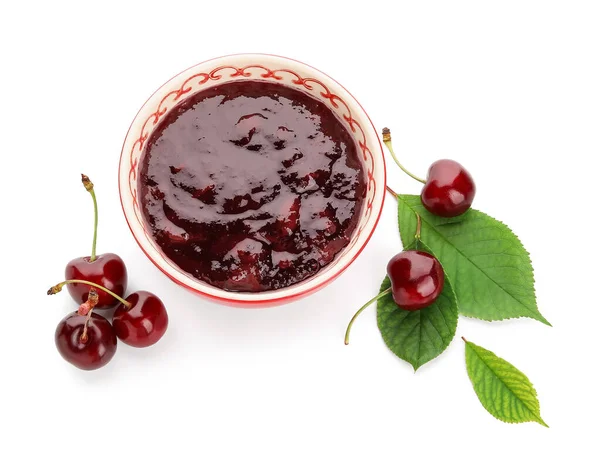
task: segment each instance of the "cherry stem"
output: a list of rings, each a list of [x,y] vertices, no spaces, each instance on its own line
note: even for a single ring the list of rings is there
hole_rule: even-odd
[[[96,283],[91,282],[86,280],[74,279],[66,280],[50,288],[47,292],[48,295],[52,295],[56,294],[61,291],[64,285],[69,284],[85,284],[93,287],[103,291],[110,295],[119,301],[128,308],[128,309],[132,307],[132,304],[113,292],[106,288]]]
[[[386,190],[393,196],[397,199],[398,198],[398,194],[392,189],[390,187],[386,185]]]
[[[418,181],[424,184],[427,182],[424,179],[420,178],[409,171],[402,165],[396,156],[392,146],[391,132],[389,128],[385,127],[382,132],[383,141],[390,153],[395,162],[403,172],[404,172],[409,176]]]
[[[360,308],[354,315],[350,321],[346,330],[344,343],[347,345],[349,344],[349,337],[351,328],[355,320],[361,312],[374,302],[383,297],[387,295],[391,292],[391,287],[390,287],[371,299]]]
[[[92,198],[94,207],[94,230],[92,248],[92,253],[90,257],[90,262],[94,262],[96,258],[97,227],[98,225],[98,211],[97,202],[94,190],[94,185],[91,181],[87,175],[81,174],[81,179],[83,184],[86,189],[90,194]]]
[[[86,343],[88,339],[88,335],[87,334],[89,322],[91,318],[92,310],[93,312],[93,306],[89,311],[86,318],[81,336],[79,338],[81,343]]]
[[[99,301],[99,297],[95,289],[91,288],[88,294],[88,298],[86,302],[80,306],[80,310],[77,312],[80,312],[82,306],[87,306],[89,309],[86,315],[87,315],[84,325],[83,331],[80,337],[80,342],[86,343],[88,339],[88,335],[87,334],[89,322],[91,318],[92,311]]]
[[[87,301],[80,305],[78,310],[78,314],[83,316],[87,315],[89,311],[97,305],[99,301],[99,296],[95,289],[96,288],[91,287],[89,292]]]

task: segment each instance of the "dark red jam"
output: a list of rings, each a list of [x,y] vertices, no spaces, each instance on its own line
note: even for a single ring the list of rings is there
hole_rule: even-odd
[[[139,190],[144,216],[156,242],[167,256],[183,270],[203,281],[224,290],[257,292],[283,288],[307,279],[331,262],[348,243],[357,225],[366,191],[366,183],[355,142],[340,120],[322,103],[300,91],[274,83],[258,81],[236,81],[210,88],[191,96],[167,114],[150,136],[142,159]]]

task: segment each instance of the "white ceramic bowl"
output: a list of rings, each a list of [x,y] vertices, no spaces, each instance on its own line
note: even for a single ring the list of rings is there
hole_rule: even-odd
[[[357,257],[367,244],[377,224],[383,205],[386,189],[386,176],[383,152],[377,132],[365,111],[352,95],[336,81],[322,72],[295,60],[278,56],[259,54],[241,54],[216,58],[196,65],[178,74],[158,89],[146,102],[133,120],[124,142],[119,165],[119,187],[122,206],[128,224],[135,239],[148,258],[167,276],[178,284],[205,297],[230,305],[249,307],[267,306],[283,304],[307,295],[323,287],[341,274]],[[286,288],[256,293],[226,291],[212,286],[189,275],[172,262],[159,248],[146,228],[137,194],[139,163],[144,147],[152,131],[168,111],[182,101],[199,91],[225,82],[250,79],[255,80],[273,81],[304,91],[325,104],[338,115],[356,141],[368,181],[368,188],[359,223],[349,244],[329,265],[307,280]]]

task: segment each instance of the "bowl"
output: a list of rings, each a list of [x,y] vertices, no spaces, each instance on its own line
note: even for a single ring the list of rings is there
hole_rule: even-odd
[[[365,111],[354,97],[339,83],[324,73],[301,62],[284,57],[262,54],[240,54],[221,57],[206,61],[193,66],[175,76],[158,89],[141,108],[131,124],[123,145],[119,166],[119,189],[122,208],[129,227],[140,248],[155,266],[177,284],[204,297],[232,306],[255,307],[281,305],[308,295],[322,288],[338,277],[357,258],[371,237],[378,222],[383,206],[386,189],[386,175],[383,151],[377,132]],[[175,106],[195,93],[207,88],[235,80],[255,80],[274,81],[283,85],[301,90],[327,105],[341,120],[355,140],[368,182],[367,193],[358,225],[349,243],[330,264],[308,279],[294,285],[276,290],[255,293],[226,291],[210,285],[184,272],[165,255],[155,242],[145,224],[137,192],[140,158],[151,133],[164,116]]]

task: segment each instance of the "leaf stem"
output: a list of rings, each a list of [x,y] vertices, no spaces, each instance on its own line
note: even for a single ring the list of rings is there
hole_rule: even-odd
[[[94,207],[94,228],[92,248],[92,251],[89,262],[94,262],[96,258],[97,226],[98,228],[98,211],[97,202],[94,190],[94,185],[91,181],[87,175],[81,174],[81,179],[83,184],[86,189],[90,194],[92,198]]]
[[[392,146],[391,132],[389,128],[385,127],[382,132],[382,136],[384,144],[388,149],[391,155],[395,162],[399,167],[402,171],[415,180],[425,184],[426,182],[424,179],[420,178],[412,173],[403,166],[400,162],[396,156]]]
[[[348,325],[346,330],[344,343],[347,345],[349,344],[349,337],[351,328],[355,320],[362,311],[374,302],[390,293],[392,288],[390,287],[371,299],[360,308],[354,315],[350,321]]]
[[[420,215],[417,213],[415,213],[417,218],[417,224],[416,229],[415,236],[414,236],[417,243],[420,242],[421,238],[421,231],[422,223]]]
[[[81,284],[85,284],[101,290],[112,296],[128,308],[128,309],[132,307],[132,304],[110,290],[96,283],[91,282],[86,280],[74,279],[66,280],[50,288],[47,292],[48,295],[52,295],[56,294],[61,291],[64,285],[69,284],[73,284],[77,283]]]

